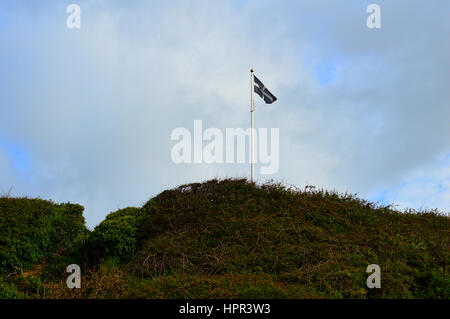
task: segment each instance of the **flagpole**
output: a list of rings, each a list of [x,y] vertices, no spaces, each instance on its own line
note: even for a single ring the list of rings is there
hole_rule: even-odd
[[[254,93],[253,95],[254,89],[254,84],[253,69],[250,70],[251,74],[251,106],[250,110],[251,116],[251,142],[250,140],[251,148],[251,181],[253,184],[254,180],[254,153],[253,155],[254,149],[254,138],[253,134],[254,126]]]

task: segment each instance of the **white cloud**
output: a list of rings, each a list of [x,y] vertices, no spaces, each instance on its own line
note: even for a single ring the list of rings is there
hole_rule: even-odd
[[[386,191],[382,199],[383,204],[393,204],[400,209],[405,209],[412,207],[421,210],[439,208],[441,212],[450,214],[450,155],[423,167],[419,167],[410,172],[400,184]]]

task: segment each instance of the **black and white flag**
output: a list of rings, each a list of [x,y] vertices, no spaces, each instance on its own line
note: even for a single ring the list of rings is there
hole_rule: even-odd
[[[265,86],[257,77],[253,75],[254,92],[256,93],[264,100],[266,104],[270,104],[276,101],[277,99]]]

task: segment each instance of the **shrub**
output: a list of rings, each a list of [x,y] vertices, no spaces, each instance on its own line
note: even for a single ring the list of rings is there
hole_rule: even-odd
[[[43,258],[51,256],[57,251],[68,245],[79,236],[87,232],[83,215],[83,207],[76,204],[56,204],[52,202],[39,199],[15,198],[0,198],[0,272],[22,271]]]
[[[12,299],[21,298],[24,296],[20,293],[19,293],[16,286],[12,284],[10,284],[4,281],[4,278],[0,277],[0,299]]]
[[[127,207],[129,208],[121,209],[108,215],[105,220],[96,227],[88,239],[89,245],[94,255],[99,256],[103,258],[108,257],[117,257],[121,261],[129,259],[135,251],[137,247],[138,229],[144,215],[142,209],[131,207]]]

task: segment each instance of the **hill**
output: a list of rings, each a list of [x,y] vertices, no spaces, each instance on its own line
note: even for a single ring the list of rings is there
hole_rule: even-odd
[[[421,212],[402,212],[362,200],[353,195],[323,191],[291,189],[278,184],[257,185],[241,180],[216,180],[186,185],[162,192],[140,208],[129,207],[112,213],[90,233],[79,232],[65,237],[65,249],[58,251],[52,248],[43,254],[38,272],[30,276],[18,275],[10,276],[7,281],[8,287],[16,287],[17,296],[37,298],[42,297],[64,298],[73,297],[96,298],[375,298],[450,298],[450,279],[447,268],[450,260],[449,238],[450,218],[435,211]],[[83,270],[82,289],[71,290],[65,287],[65,265],[78,263]],[[369,264],[378,264],[381,268],[382,288],[373,290],[366,288],[366,269]],[[16,218],[7,222],[24,226],[23,222]],[[25,235],[20,235],[21,241],[34,242]],[[15,209],[11,203],[6,210]]]

